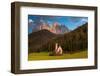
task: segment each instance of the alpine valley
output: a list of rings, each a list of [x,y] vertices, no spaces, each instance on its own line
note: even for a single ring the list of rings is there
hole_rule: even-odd
[[[87,27],[88,29],[88,23],[86,23],[81,26],[80,26],[73,30],[67,29],[69,28],[64,25],[58,24],[60,23],[55,22],[52,27],[46,23],[41,23],[43,24],[39,23],[38,25],[34,25],[32,33],[31,32],[28,36],[28,45],[29,49],[28,47],[29,52],[28,50],[29,53],[36,52],[40,52],[44,51],[47,52],[51,52],[53,51],[55,47],[55,43],[59,43],[63,49],[65,53],[66,52],[71,53],[78,51],[81,51],[87,49],[88,39],[87,41],[88,37],[87,34],[88,36],[87,30],[88,32]],[[31,22],[29,25],[33,25]]]

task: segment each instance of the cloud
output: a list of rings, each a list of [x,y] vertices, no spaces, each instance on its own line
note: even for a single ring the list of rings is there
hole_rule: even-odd
[[[40,19],[40,22],[44,23],[44,20],[42,19]]]
[[[84,18],[80,21],[87,22],[88,22],[88,19],[86,18]]]
[[[33,23],[34,21],[31,19],[28,20],[29,23]]]

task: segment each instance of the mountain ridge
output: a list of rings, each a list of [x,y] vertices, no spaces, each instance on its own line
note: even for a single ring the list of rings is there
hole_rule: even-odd
[[[55,48],[55,43],[57,43],[62,46],[62,47],[65,52],[67,52],[65,51],[70,52],[78,50],[83,50],[87,48],[87,38],[88,40],[87,35],[88,33],[87,32],[88,30],[87,29],[88,23],[85,24],[79,27],[74,30],[69,32],[70,33],[66,33],[61,35],[57,35],[53,33],[49,32],[51,31],[45,30],[44,33],[43,32],[42,36],[38,34],[38,36],[36,35],[37,36],[36,39],[39,39],[37,40],[33,39],[33,37],[35,38],[35,36],[34,34],[31,38],[29,34],[29,52],[34,52],[49,51],[53,51]],[[35,51],[34,47],[35,45],[36,49]],[[45,38],[44,40],[44,36],[47,36]],[[32,42],[31,39],[32,39],[34,40]],[[40,38],[42,40],[39,41]],[[36,47],[37,44],[38,47]],[[40,32],[42,33],[41,30]],[[44,34],[45,32],[45,35]]]
[[[31,26],[32,30],[32,32],[34,32],[45,29],[48,30],[53,33],[58,34],[63,34],[70,31],[70,29],[65,25],[60,24],[57,22],[55,22],[51,25],[47,23],[43,22],[38,22],[38,24],[35,24],[31,22],[30,24],[29,22],[29,26]]]
[[[29,52],[32,52],[30,50],[37,51],[37,48],[42,47],[40,46],[47,42],[53,38],[57,36],[57,35],[52,33],[47,30],[39,30],[41,31],[34,32],[28,35],[28,43],[29,47]]]
[[[53,51],[55,48],[55,43],[58,43],[62,48],[65,52],[71,52],[80,50],[84,50],[87,49],[88,39],[87,41],[88,37],[88,32],[87,34],[88,29],[87,31],[88,25],[87,27],[88,23],[87,23],[85,24],[84,25],[79,27],[72,31],[68,33],[65,33],[64,35],[57,37],[54,39],[50,41],[46,44],[41,47],[43,48],[39,48],[42,50],[40,51],[48,51],[46,50],[51,51]]]

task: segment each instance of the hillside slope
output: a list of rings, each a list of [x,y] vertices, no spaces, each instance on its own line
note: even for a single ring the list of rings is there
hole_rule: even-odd
[[[30,54],[30,52],[37,52],[38,51],[37,48],[38,50],[41,46],[42,45],[43,45],[53,38],[54,37],[56,37],[56,35],[52,33],[47,30],[39,30],[41,31],[34,32],[28,35],[28,41],[29,49],[28,49]]]
[[[44,45],[40,48],[42,52],[43,51],[54,51],[55,47],[55,43],[58,43],[60,46],[61,44],[61,46],[65,53],[66,52],[70,52],[81,51],[87,49],[88,45],[86,44],[88,44],[88,40],[86,39],[88,39],[88,35],[87,30],[88,32],[87,27],[88,29],[88,23],[87,23],[83,25],[70,32],[63,35],[59,37],[57,37],[51,40],[46,44]]]

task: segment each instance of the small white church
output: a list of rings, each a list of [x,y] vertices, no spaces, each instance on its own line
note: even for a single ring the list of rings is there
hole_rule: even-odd
[[[57,43],[55,43],[55,48],[53,52],[48,55],[51,56],[62,56],[63,54],[63,50],[61,46]]]
[[[58,44],[57,42],[55,45],[55,51],[54,49],[55,55],[62,55],[63,54],[63,50],[61,46],[59,45]]]

